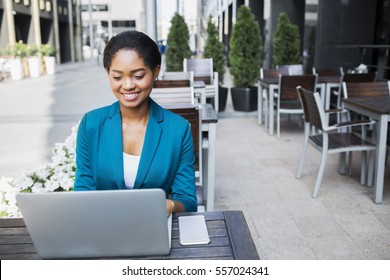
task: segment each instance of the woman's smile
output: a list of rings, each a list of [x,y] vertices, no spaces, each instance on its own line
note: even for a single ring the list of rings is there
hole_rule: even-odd
[[[127,101],[133,101],[137,99],[139,95],[139,92],[133,92],[131,93],[122,93],[122,95],[126,102]]]

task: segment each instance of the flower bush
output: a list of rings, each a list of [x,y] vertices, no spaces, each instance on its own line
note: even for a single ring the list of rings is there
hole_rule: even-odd
[[[33,170],[24,171],[19,178],[0,177],[0,217],[21,217],[21,213],[16,203],[15,194],[22,192],[38,193],[43,192],[72,191],[75,177],[76,166],[75,161],[76,156],[75,152],[77,131],[78,125],[74,125],[72,129],[71,135],[66,138],[64,142],[55,144],[52,155],[51,162],[45,164],[37,169]]]

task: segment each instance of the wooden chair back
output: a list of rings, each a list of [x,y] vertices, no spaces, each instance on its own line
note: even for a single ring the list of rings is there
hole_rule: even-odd
[[[185,103],[194,104],[195,102],[194,96],[193,79],[193,72],[166,71],[161,75],[159,80],[154,81],[151,96],[155,101],[161,105],[165,104],[174,103]]]
[[[201,126],[201,107],[197,105],[185,104],[164,104],[163,107],[179,115],[188,120],[191,126],[191,131],[193,139],[195,158],[195,169],[197,180],[201,182],[202,174],[202,154],[201,137],[202,133]]]
[[[343,68],[342,67],[336,68],[318,68],[313,67],[312,69],[312,73],[314,74],[318,74],[318,76],[331,76],[329,77],[336,76],[340,76],[344,74]]]
[[[342,98],[345,98],[343,88],[343,82],[349,83],[362,82],[374,82],[376,78],[376,72],[370,72],[366,73],[344,73],[341,77],[340,83],[339,85],[337,99],[337,103],[336,107],[339,108],[341,107],[341,102]],[[334,101],[332,102],[330,103],[334,103]]]
[[[175,103],[180,104],[195,104],[193,87],[159,87],[157,88],[153,88],[151,92],[150,97],[157,103],[161,105]]]
[[[296,89],[298,85],[302,87],[310,90],[315,91],[316,84],[317,80],[317,75],[312,74],[308,74],[304,75],[279,75],[279,93],[281,101],[286,100],[300,100]]]
[[[378,81],[376,82],[343,82],[343,86],[344,96],[345,98],[354,97],[358,97],[381,96],[389,96],[390,94],[390,81]]]
[[[191,85],[191,81],[186,79],[184,80],[158,80],[154,81],[153,87],[156,88],[164,88],[181,87],[190,87]]]
[[[321,101],[319,94],[314,92],[315,91],[307,90],[301,86],[297,86],[296,89],[298,95],[301,102],[304,113],[304,118],[305,122],[309,124],[322,131],[323,129],[323,118],[325,114],[322,104],[318,105]],[[317,95],[317,98],[314,96]]]
[[[189,80],[192,86],[194,80],[194,76],[193,71],[186,72],[182,71],[165,71],[160,75],[159,80]]]
[[[276,69],[287,69],[289,74],[292,75],[303,75],[304,73],[304,69],[303,64],[293,64],[289,65],[277,65]]]
[[[260,71],[260,78],[278,78],[280,74],[285,75],[289,75],[289,71],[288,68],[272,69],[265,69],[261,68]]]
[[[184,72],[186,72],[193,71],[194,75],[194,80],[197,81],[201,80],[202,81],[207,85],[213,84],[213,72],[213,59],[211,58],[195,59],[187,59],[185,58],[183,62],[183,66]]]
[[[344,73],[342,76],[342,81],[340,82],[345,82],[349,83],[354,82],[372,82],[376,80],[376,72],[369,72],[367,73]]]

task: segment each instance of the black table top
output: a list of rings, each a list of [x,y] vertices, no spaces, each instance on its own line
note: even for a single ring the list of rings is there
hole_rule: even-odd
[[[169,255],[163,256],[158,256],[142,257],[142,259],[241,259],[245,260],[260,259],[258,254],[242,211],[224,211],[222,212],[213,212],[185,213],[175,214],[173,218],[172,229],[171,251]],[[13,219],[0,219],[0,259],[39,259],[38,255],[22,218],[15,218]],[[208,230],[211,242],[205,245],[190,245],[184,246],[179,243],[179,232],[178,217],[183,215],[204,215],[205,217]]]

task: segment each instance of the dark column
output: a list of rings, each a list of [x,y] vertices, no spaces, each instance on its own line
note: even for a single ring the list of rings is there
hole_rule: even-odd
[[[338,67],[342,66],[346,69],[352,68],[358,66],[362,61],[362,52],[356,47],[351,47],[351,45],[365,44],[374,44],[374,39],[377,5],[377,1],[369,0],[320,0],[318,8],[318,19],[316,37],[315,67],[320,68]]]
[[[264,36],[265,38],[264,29],[265,24],[264,19],[264,1],[262,0],[250,0],[249,2],[249,6],[251,10],[251,11],[254,15],[255,19],[257,22],[259,26],[262,40],[264,46],[264,40],[265,42]],[[264,50],[263,48],[263,52],[264,54]]]
[[[71,46],[69,19],[68,12],[66,15],[64,12],[66,8],[67,10],[68,4],[68,2],[64,0],[57,0],[58,6],[61,6],[61,9],[59,10],[58,17],[59,38],[60,50],[60,59],[61,63],[68,62],[72,61],[71,50]]]
[[[250,0],[249,5],[250,8],[252,13],[254,14],[255,19],[258,23],[261,31],[263,31],[264,25],[264,1],[262,0]]]
[[[283,0],[271,0],[271,9],[270,18],[267,23],[265,27],[263,32],[265,36],[263,37],[264,42],[264,46],[265,54],[263,66],[267,68],[271,67],[272,63],[272,41],[273,35],[276,29],[277,21],[280,13],[283,12],[287,13],[290,22],[298,26],[300,32],[301,42],[301,50],[303,46],[304,31],[305,25],[305,0],[291,0],[287,1]]]
[[[229,5],[227,13],[225,11],[223,14],[223,20],[224,18],[223,25],[223,42],[225,46],[225,50],[227,59],[227,65],[230,66],[229,59],[229,44],[233,26],[233,22],[232,18],[233,14],[233,4]],[[225,21],[227,21],[227,25],[226,26]]]

